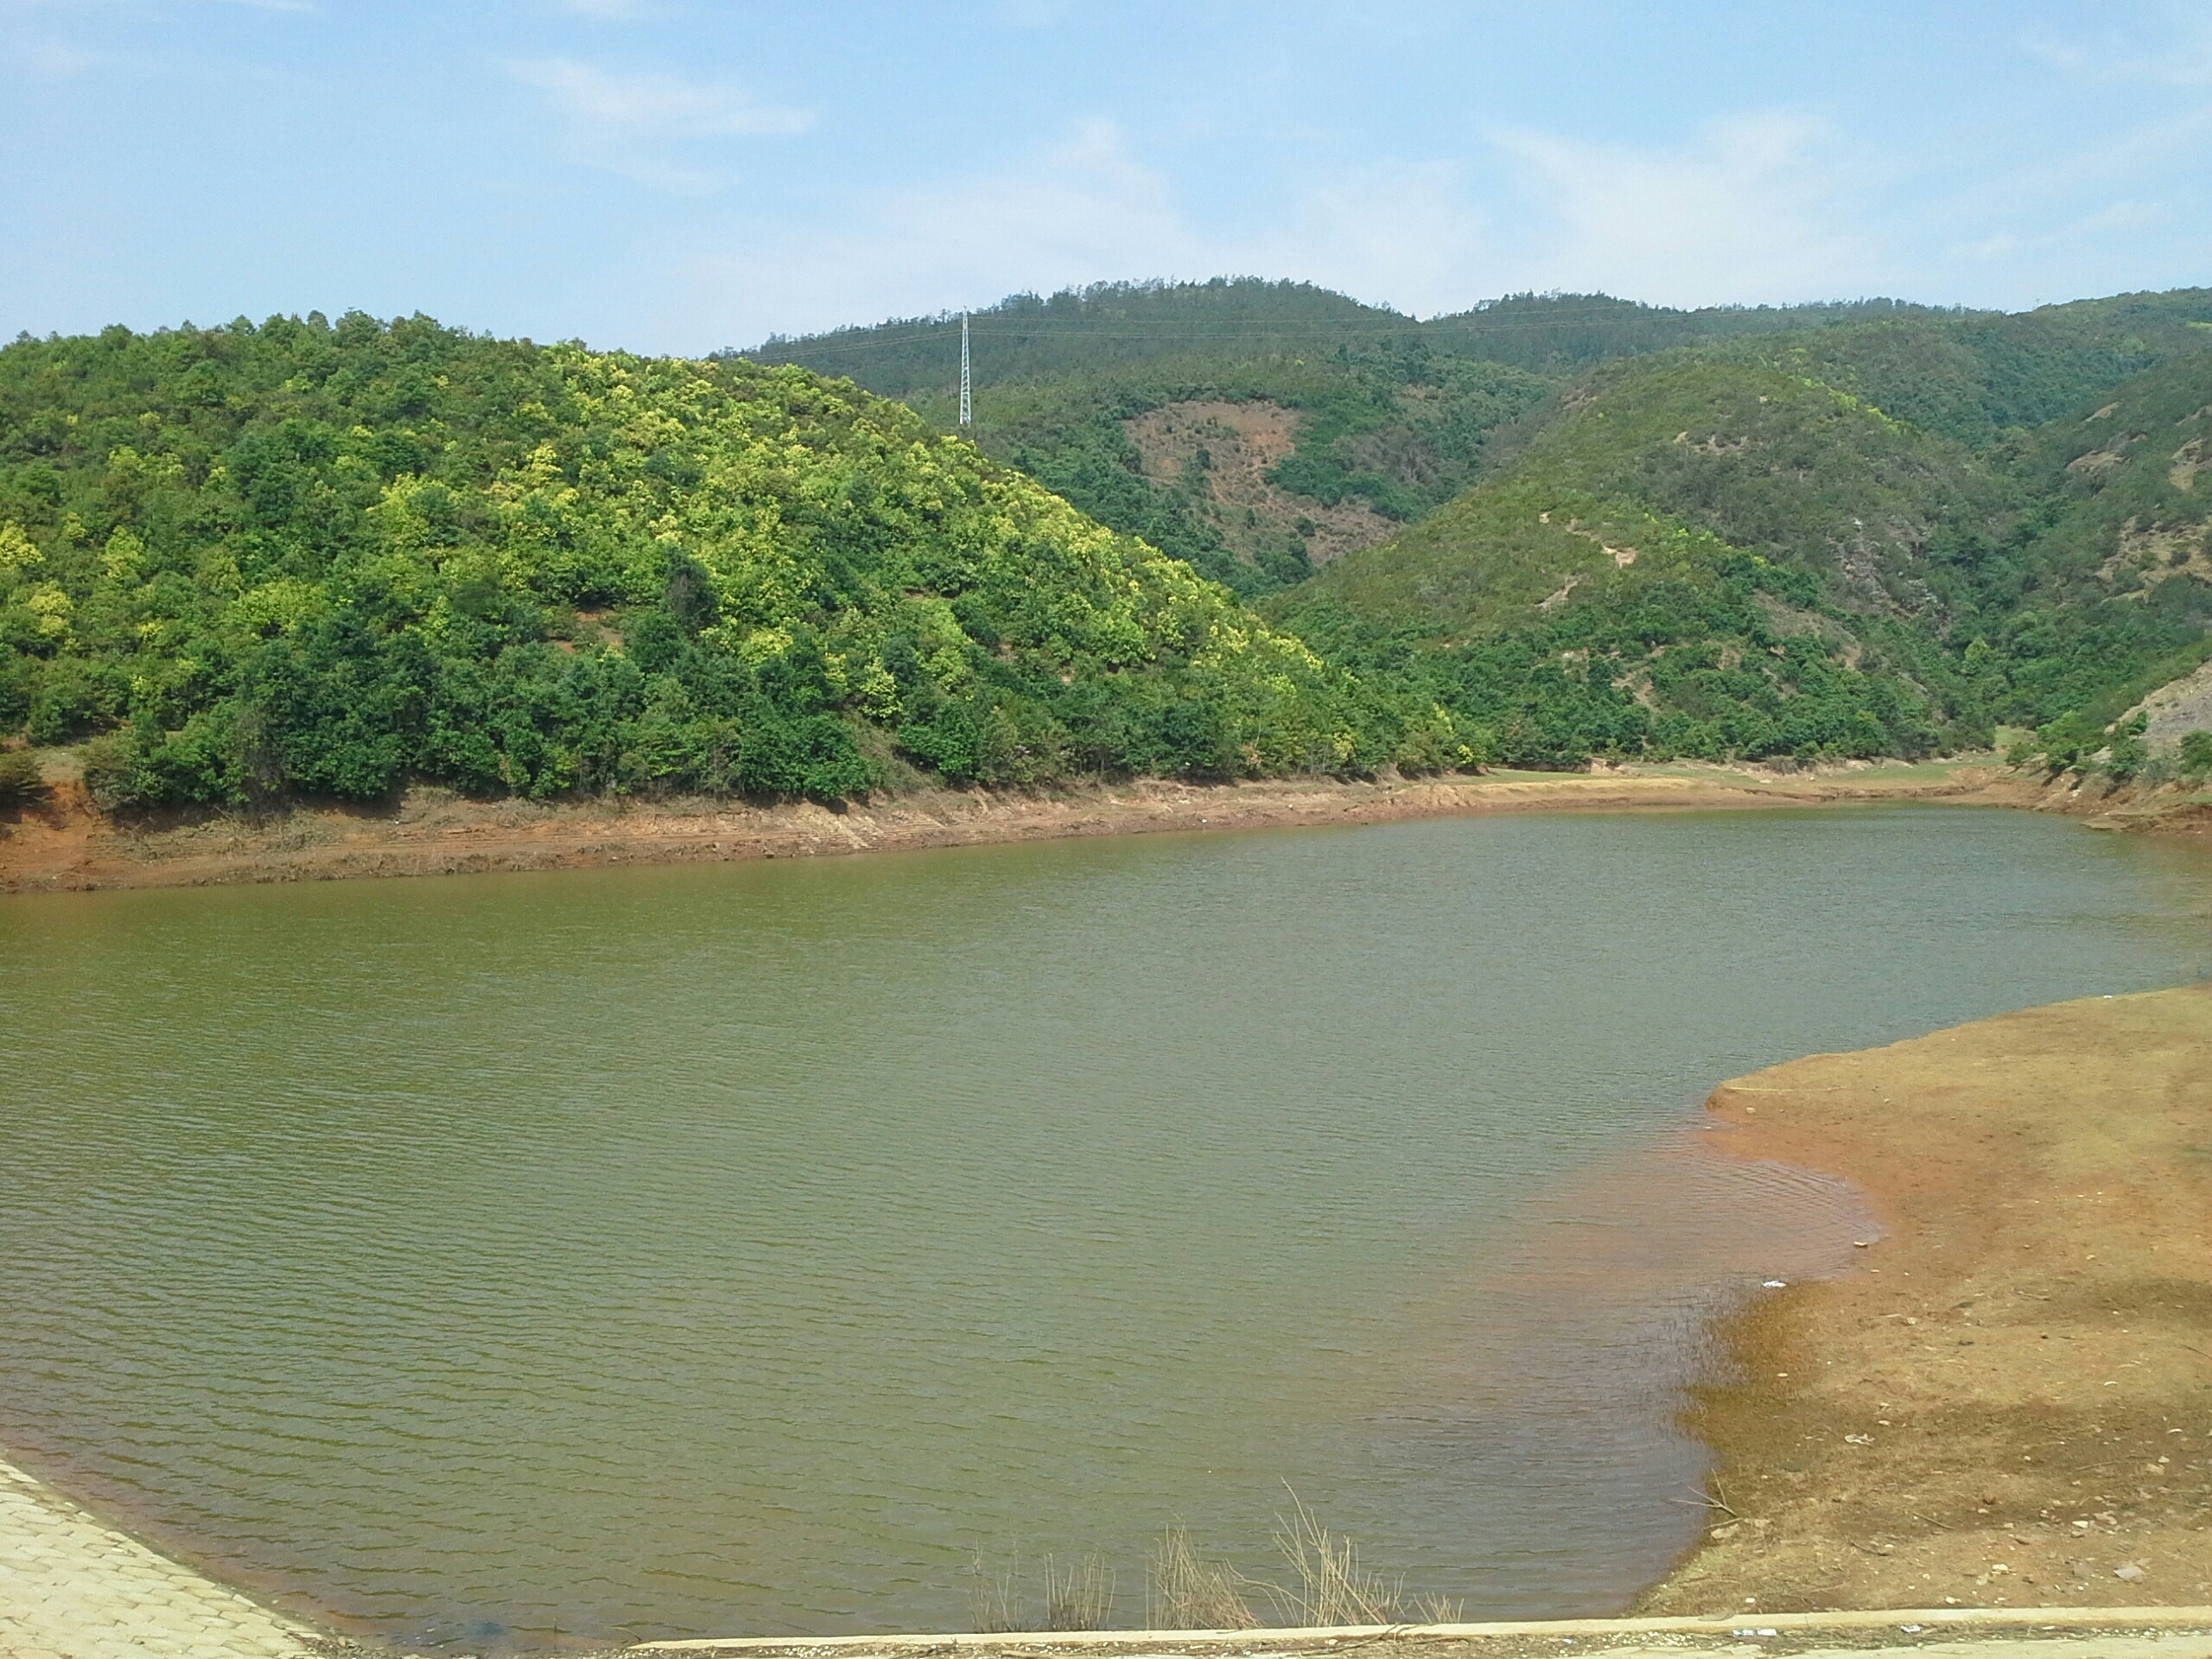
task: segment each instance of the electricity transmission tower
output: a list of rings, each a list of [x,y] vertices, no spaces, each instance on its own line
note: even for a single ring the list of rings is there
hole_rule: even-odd
[[[963,313],[961,341],[958,424],[964,429],[971,424],[970,362],[968,314]]]

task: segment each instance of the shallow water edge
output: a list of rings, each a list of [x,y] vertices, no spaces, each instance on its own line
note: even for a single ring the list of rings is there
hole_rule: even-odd
[[[1756,766],[1625,766],[1595,774],[1514,773],[1408,780],[1340,781],[1314,779],[1209,785],[1138,780],[1033,795],[938,791],[875,804],[753,806],[731,802],[543,804],[475,801],[418,788],[390,809],[302,806],[268,819],[232,813],[175,814],[118,823],[94,810],[79,786],[64,783],[43,805],[14,810],[0,826],[0,893],[326,880],[826,856],[1105,836],[1357,824],[1491,813],[1656,810],[1936,800],[2005,805],[2044,805],[2046,797],[2013,779],[1986,755],[1924,765],[1861,765],[1786,772]]]
[[[80,896],[1,912],[0,999],[46,1039],[48,1067],[0,1128],[0,1157],[41,1177],[0,1212],[9,1433],[67,1487],[232,1577],[367,1633],[452,1642],[487,1621],[524,1646],[607,1636],[949,1627],[963,1622],[969,1551],[1117,1548],[1138,1574],[1146,1534],[1172,1513],[1257,1571],[1283,1477],[1382,1567],[1520,1616],[1618,1606],[1696,1535],[1704,1454],[1671,1421],[1717,1306],[1816,1271],[1860,1238],[1857,1195],[1789,1163],[1717,1160],[1694,1104],[1715,1076],[2095,985],[2144,986],[2206,968],[2206,873],[2185,849],[2095,836],[2020,815],[1916,810],[1446,820],[1345,833],[1078,842],[862,861],[448,883]]]
[[[1904,1605],[2152,1605],[2212,1600],[2212,1427],[2202,1411],[2212,1323],[2212,983],[2027,1008],[1878,1049],[1795,1060],[1721,1085],[1709,1104],[1723,1146],[1842,1171],[1863,1185],[1889,1226],[1844,1279],[1794,1287],[1724,1322],[1735,1374],[1695,1390],[1688,1423],[1714,1450],[1713,1495],[1725,1503],[1696,1551],[1639,1600],[1639,1609],[1663,1614],[1755,1604],[1762,1611]]]

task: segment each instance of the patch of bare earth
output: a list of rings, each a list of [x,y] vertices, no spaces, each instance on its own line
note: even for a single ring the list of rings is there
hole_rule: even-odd
[[[2200,474],[2212,469],[2212,449],[2205,437],[2196,437],[2185,442],[2173,453],[2169,477],[2174,488],[2185,491],[2193,490],[2195,479]]]
[[[1738,1378],[1699,1395],[1689,1423],[1714,1451],[1713,1523],[1701,1547],[1638,1605],[1646,1613],[1923,1606],[2170,1605],[2212,1600],[2212,985],[2029,1009],[1874,1051],[1801,1059],[1722,1085],[1710,1108],[1736,1152],[1848,1176],[1867,1192],[1887,1230],[1846,1278],[1779,1291],[1735,1325]]]
[[[1349,497],[1333,507],[1284,491],[1267,480],[1268,473],[1294,449],[1300,415],[1294,410],[1266,401],[1192,400],[1169,404],[1124,423],[1124,429],[1140,453],[1146,477],[1169,486],[1202,478],[1198,497],[1201,512],[1236,555],[1249,561],[1262,546],[1281,548],[1292,537],[1302,539],[1314,566],[1388,538],[1398,527],[1359,498]]]
[[[1856,801],[1981,798],[1996,772],[1986,765],[1923,769],[1902,777],[1853,769],[1783,774],[1749,767],[1346,781],[1315,778],[1207,785],[1156,780],[1088,784],[1034,795],[940,791],[839,807],[702,800],[564,803],[471,800],[419,788],[390,808],[297,807],[277,815],[219,813],[118,820],[97,812],[75,783],[52,783],[45,803],[0,814],[0,892],[189,886],[817,856],[1120,834],[1342,824],[1497,812],[1813,805]]]
[[[2200,838],[2212,836],[2212,795],[2201,785],[2180,782],[2118,784],[2101,773],[2084,778],[2068,776],[2040,783],[2017,774],[1990,785],[1985,798],[1998,804],[2025,806],[2079,818],[2090,828],[2111,831]],[[2177,743],[2179,732],[2170,726],[2161,737]]]
[[[2181,577],[2212,583],[2212,518],[2187,523],[2145,525],[2131,517],[2122,527],[2118,549],[2100,565],[2099,575],[2108,583],[2131,575],[2140,581],[2137,592],[2144,592],[2163,582]]]
[[[2153,753],[2163,753],[2177,747],[2182,737],[2194,730],[2212,730],[2212,664],[2208,664],[2154,691],[2122,718],[2126,719],[2140,711],[2147,719],[2145,738]]]

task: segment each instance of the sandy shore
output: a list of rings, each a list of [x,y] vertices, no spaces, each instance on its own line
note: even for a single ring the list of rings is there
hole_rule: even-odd
[[[1313,779],[1207,786],[1146,781],[1034,795],[940,791],[835,810],[814,804],[759,807],[726,802],[557,804],[472,801],[421,789],[389,810],[300,809],[264,820],[232,813],[138,823],[112,821],[92,810],[74,784],[60,783],[45,804],[0,817],[0,892],[207,885],[806,856],[1118,834],[1358,823],[1473,813],[1812,806],[1854,802],[1942,799],[2033,804],[1985,756],[1971,761],[1793,772],[1718,767],[1652,767],[1595,774],[1509,773],[1438,779],[1341,783]]]
[[[1714,1522],[1700,1548],[1638,1604],[1649,1613],[1891,1606],[2172,1604],[2212,1600],[2212,985],[2030,1009],[1875,1051],[1800,1059],[1721,1086],[1710,1104],[1735,1151],[1847,1175],[1870,1193],[1888,1231],[1847,1277],[1777,1293],[1737,1324],[1740,1378],[1698,1396],[1688,1425],[1714,1450]]]

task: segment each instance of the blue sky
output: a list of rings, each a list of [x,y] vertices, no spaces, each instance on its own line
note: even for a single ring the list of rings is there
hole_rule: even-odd
[[[2212,0],[2138,4],[1489,3],[977,0],[976,4],[710,4],[702,0],[0,0],[0,336],[317,309],[427,313],[479,329],[682,353],[1103,279],[1247,274],[1305,278],[1426,316],[1516,289],[1599,289],[1661,302],[1783,302],[1874,294],[2011,308],[2096,293],[2212,283]]]

